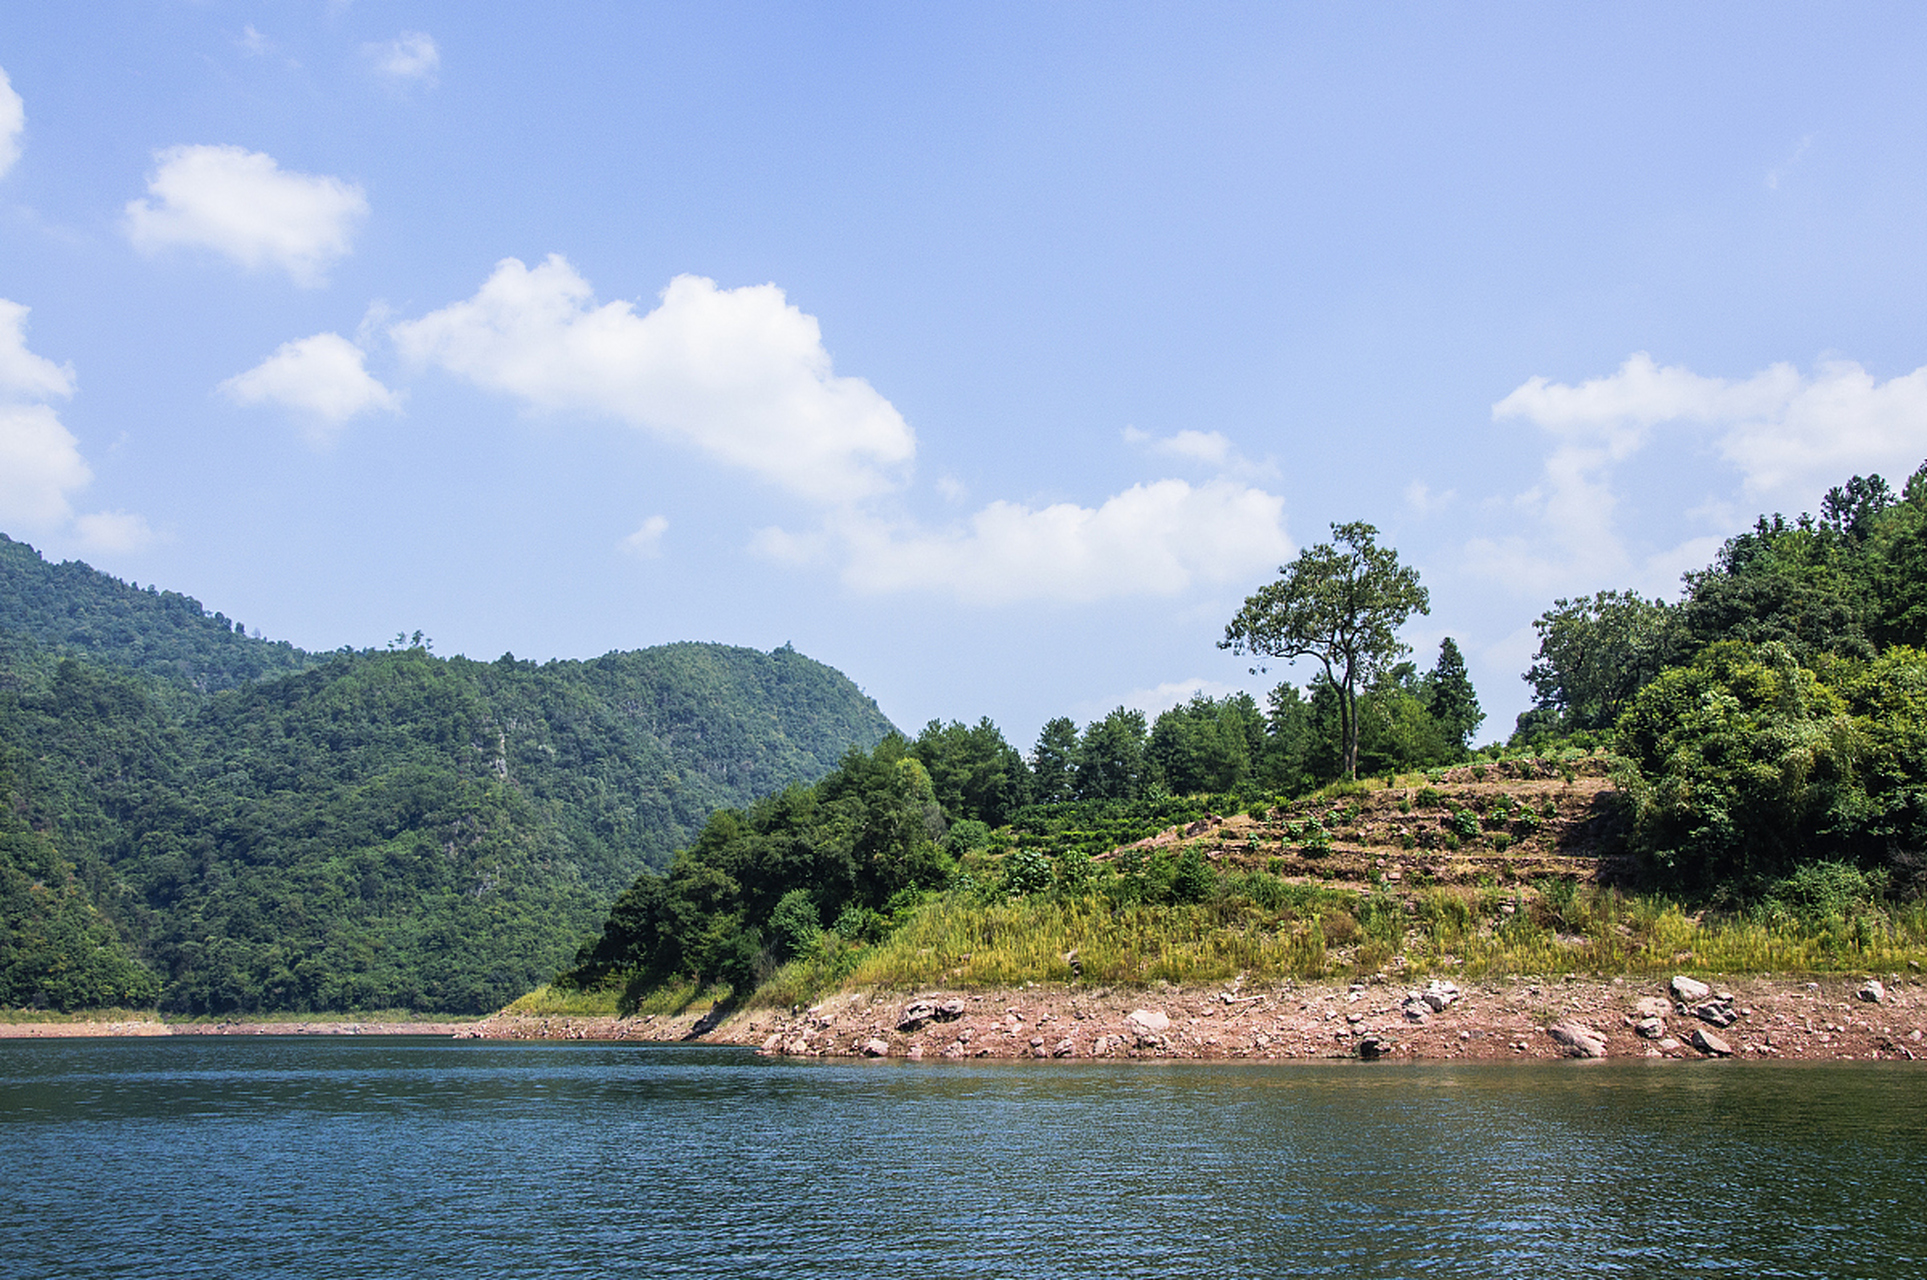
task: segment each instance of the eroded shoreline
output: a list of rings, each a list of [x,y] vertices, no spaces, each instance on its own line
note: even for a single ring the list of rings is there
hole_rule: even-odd
[[[1481,1060],[1605,1057],[1927,1061],[1927,989],[1916,974],[1863,977],[1706,979],[1705,991],[1664,978],[1507,979],[1487,982],[1222,984],[1132,989],[1033,986],[994,991],[859,992],[835,995],[805,1010],[740,1010],[717,1021],[707,1011],[619,1018],[497,1014],[471,1021],[253,1021],[170,1023],[157,1019],[0,1024],[0,1038],[168,1035],[422,1035],[485,1040],[559,1040],[737,1045],[780,1056],[940,1059],[1044,1059],[1288,1060],[1356,1057]]]

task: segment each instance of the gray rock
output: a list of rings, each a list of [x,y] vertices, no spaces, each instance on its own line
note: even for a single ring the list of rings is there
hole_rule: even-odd
[[[1681,1042],[1669,1036],[1657,1042],[1654,1047],[1666,1053],[1675,1052],[1682,1047]]]
[[[1643,1018],[1659,1017],[1663,1018],[1673,1012],[1672,1002],[1660,997],[1643,997],[1634,1003],[1633,1010],[1636,1016]]]
[[[1737,1018],[1730,1005],[1714,1001],[1709,1001],[1693,1008],[1691,1012],[1694,1017],[1715,1027],[1724,1028],[1735,1022]]]
[[[1865,1002],[1879,1003],[1884,1000],[1886,992],[1882,983],[1877,980],[1870,979],[1857,992],[1858,998]]]
[[[924,1045],[920,1043],[912,1045],[905,1056],[910,1060],[917,1061],[923,1058],[925,1051]]]
[[[1666,1034],[1666,1025],[1662,1017],[1649,1016],[1636,1023],[1634,1027],[1636,1034],[1645,1039],[1652,1040],[1662,1039]]]
[[[1075,1045],[1073,1039],[1069,1037],[1065,1037],[1054,1047],[1052,1056],[1060,1058],[1073,1056],[1075,1052]]]
[[[1547,1030],[1552,1038],[1564,1048],[1567,1056],[1578,1058],[1603,1058],[1608,1055],[1604,1036],[1594,1029],[1582,1023],[1566,1021],[1554,1025]]]
[[[1128,1015],[1127,1021],[1141,1033],[1159,1035],[1168,1030],[1170,1026],[1170,1020],[1162,1011],[1139,1009]]]
[[[1728,1042],[1716,1034],[1703,1028],[1696,1028],[1688,1039],[1695,1049],[1709,1056],[1730,1056],[1733,1051]]]
[[[1691,1004],[1704,1001],[1713,993],[1711,987],[1704,983],[1683,975],[1672,977],[1669,988],[1675,999],[1682,1003]]]
[[[916,1031],[929,1022],[937,1019],[937,1007],[930,1001],[915,1001],[904,1008],[896,1025],[898,1031],[908,1033]]]
[[[1375,1034],[1367,1034],[1359,1040],[1358,1047],[1359,1058],[1366,1060],[1372,1060],[1391,1053],[1397,1046],[1390,1040]]]
[[[880,1038],[871,1038],[862,1047],[863,1054],[868,1057],[883,1057],[888,1055],[889,1049],[888,1042]]]
[[[1453,983],[1436,979],[1429,983],[1421,998],[1434,1012],[1442,1012],[1461,997],[1460,989]]]

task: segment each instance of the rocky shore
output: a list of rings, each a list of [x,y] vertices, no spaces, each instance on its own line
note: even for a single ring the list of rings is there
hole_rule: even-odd
[[[1509,980],[1461,985],[1439,979],[1416,985],[1300,983],[1116,990],[1033,986],[999,992],[845,993],[804,1010],[744,1010],[716,1021],[691,1014],[618,1019],[490,1017],[457,1033],[476,1038],[633,1040],[745,1045],[770,1055],[968,1059],[1318,1059],[1341,1058],[1503,1060],[1568,1057],[1927,1060],[1927,989],[1914,974],[1867,978],[1618,979]]]
[[[1514,979],[1487,982],[1226,984],[1138,989],[1030,986],[1002,991],[840,994],[806,1009],[644,1015],[631,1018],[493,1015],[476,1021],[327,1021],[167,1023],[157,1019],[0,1024],[0,1037],[176,1035],[436,1035],[463,1039],[633,1041],[746,1046],[772,1056],[943,1059],[1365,1059],[1486,1060],[1625,1057],[1688,1059],[1927,1060],[1927,986],[1913,973],[1809,980],[1768,977],[1702,981],[1683,975],[1657,979]]]

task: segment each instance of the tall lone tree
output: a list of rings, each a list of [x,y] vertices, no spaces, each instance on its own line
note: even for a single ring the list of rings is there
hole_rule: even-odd
[[[1395,634],[1412,613],[1429,614],[1429,594],[1412,568],[1399,565],[1396,550],[1376,545],[1377,530],[1367,522],[1332,524],[1333,540],[1307,549],[1280,570],[1280,578],[1251,595],[1228,626],[1219,647],[1260,658],[1253,674],[1265,670],[1263,659],[1295,660],[1301,657],[1318,658],[1339,694],[1344,776],[1356,777],[1358,746],[1357,688],[1410,649]]]

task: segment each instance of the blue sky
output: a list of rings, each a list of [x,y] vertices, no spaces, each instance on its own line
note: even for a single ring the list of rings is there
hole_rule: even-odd
[[[204,2],[15,7],[0,41],[0,529],[60,557],[187,592],[268,635],[320,650],[424,630],[442,653],[568,658],[686,638],[799,649],[849,672],[901,726],[988,714],[1026,748],[1045,719],[1275,683],[1214,646],[1241,599],[1335,521],[1368,520],[1424,575],[1434,610],[1406,629],[1422,665],[1456,636],[1499,736],[1525,704],[1532,621],[1557,596],[1620,586],[1665,593],[1760,511],[1813,509],[1826,486],[1874,470],[1897,482],[1927,458],[1927,12],[1911,6],[571,6]]]

